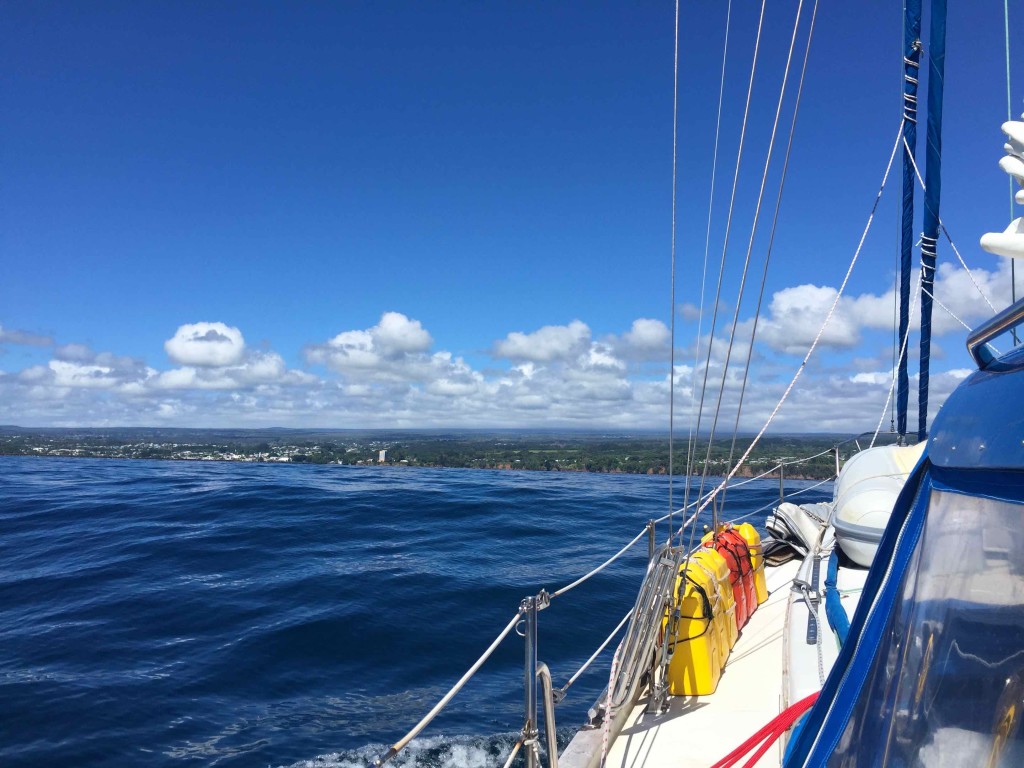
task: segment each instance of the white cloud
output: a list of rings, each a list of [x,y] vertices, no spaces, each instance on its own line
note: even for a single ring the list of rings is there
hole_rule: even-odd
[[[179,365],[192,366],[215,367],[237,364],[241,361],[245,350],[244,340],[239,329],[220,322],[201,322],[180,326],[173,337],[165,342],[164,347],[170,359]]]
[[[375,345],[384,355],[391,356],[412,353],[427,352],[433,343],[430,335],[422,326],[419,320],[411,320],[403,314],[396,312],[387,312],[382,315],[379,324],[370,330]]]
[[[854,375],[849,379],[854,383],[891,386],[892,378],[892,371],[886,372],[877,371],[875,372],[862,372]]]
[[[995,313],[980,293],[979,287],[997,311],[1010,303],[1010,268],[1008,259],[1001,259],[993,270],[974,268],[970,275],[959,265],[944,261],[938,266],[933,293],[936,299],[933,309],[932,324],[933,337],[966,331],[960,321],[973,325]],[[759,325],[758,338],[773,349],[795,355],[805,354],[835,300],[837,288],[805,284],[783,289],[773,294],[767,313]],[[841,298],[834,314],[819,343],[832,349],[851,349],[861,343],[863,330],[892,331],[895,303],[894,288],[878,294],[845,295]],[[920,325],[920,296],[914,301],[910,327],[916,334]],[[911,287],[916,286],[916,273]]]
[[[758,338],[775,349],[791,354],[801,354],[807,351],[836,298],[837,292],[836,288],[806,284],[780,290],[774,294],[770,303],[768,317],[759,324]],[[852,313],[839,311],[834,314],[820,341],[827,346],[850,348],[856,346],[860,340],[860,325]]]
[[[341,332],[324,344],[308,347],[305,352],[307,361],[313,364],[323,364],[336,371],[352,375],[384,376],[406,378],[405,368],[428,362],[427,353],[433,342],[431,336],[422,326],[420,322],[397,312],[385,312],[377,325],[365,330],[352,330]]]
[[[288,371],[283,358],[275,352],[249,352],[239,364],[205,368],[185,366],[160,373],[153,379],[152,386],[157,389],[239,390],[269,383],[298,384],[308,382],[309,375],[296,371]]]
[[[522,360],[538,362],[549,362],[573,358],[584,352],[589,344],[591,335],[590,329],[585,323],[574,319],[568,326],[545,326],[531,333],[515,332],[509,333],[506,338],[496,343],[494,348],[496,356],[513,360]]]
[[[453,351],[433,349],[435,341],[421,322],[398,312],[385,312],[371,328],[344,330],[302,351],[311,371],[292,370],[278,352],[246,348],[241,330],[218,323],[183,324],[165,346],[174,365],[157,371],[140,361],[72,343],[54,347],[51,360],[0,376],[0,423],[49,424],[180,424],[184,426],[481,427],[658,427],[666,424],[669,394],[668,329],[660,320],[640,317],[626,327],[597,339],[582,320],[509,333],[490,344],[495,361],[480,370]],[[891,327],[891,291],[844,297],[823,340],[824,347],[849,353],[828,355],[825,348],[810,365],[772,428],[787,431],[859,431],[876,425],[891,381],[890,356],[880,340]],[[754,366],[745,394],[740,429],[758,429],[791,379],[795,362],[771,351],[803,355],[836,295],[833,287],[802,284],[779,290],[769,300],[753,358]],[[728,375],[722,380],[728,335],[720,329],[707,364],[707,335],[695,362],[692,350],[681,350],[676,368],[676,424],[683,429],[689,422],[691,385],[708,380],[703,427],[709,425],[719,388],[724,392],[718,431],[733,428],[753,320],[740,321]],[[972,319],[990,312],[963,295],[963,270],[940,268],[937,295]],[[940,370],[935,354],[931,401],[937,405],[969,370]],[[978,271],[982,285],[996,288],[1000,273]]]
[[[92,365],[84,365],[67,361],[51,360],[48,366],[54,374],[54,384],[61,387],[88,387],[109,388],[117,385],[118,381],[111,368],[106,366]]]
[[[633,321],[630,330],[618,337],[610,337],[609,343],[621,358],[636,361],[667,361],[669,356],[671,334],[667,326],[662,321],[655,319],[641,318]]]
[[[632,346],[643,349],[664,350],[670,341],[670,332],[668,328],[661,320],[641,318],[633,322],[630,331],[623,335],[623,339]]]

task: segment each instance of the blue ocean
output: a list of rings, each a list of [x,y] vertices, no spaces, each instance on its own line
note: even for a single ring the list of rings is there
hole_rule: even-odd
[[[0,766],[338,766],[361,768],[412,727],[482,652],[514,615],[522,598],[544,588],[553,591],[594,568],[669,508],[666,477],[440,469],[1,457],[0,467]],[[396,765],[420,768],[482,768],[501,765],[522,723],[523,641],[514,634]],[[565,683],[631,607],[648,554],[644,539],[623,558],[540,613],[539,657],[550,666],[557,687]],[[555,714],[562,742],[568,739],[608,680],[607,655],[570,688]],[[778,498],[778,482],[765,480],[729,490],[730,515],[751,513]],[[830,496],[828,484],[801,497],[812,502]]]

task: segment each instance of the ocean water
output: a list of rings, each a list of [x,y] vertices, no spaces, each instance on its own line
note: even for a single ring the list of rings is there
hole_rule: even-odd
[[[362,766],[411,728],[493,640],[526,595],[562,586],[598,565],[668,508],[665,477],[428,469],[0,457],[0,766]],[[501,765],[522,723],[522,640],[514,634],[396,765],[419,768],[482,768]],[[625,614],[635,596],[647,557],[643,541],[626,556],[540,614],[539,658],[549,664],[557,687],[569,678]],[[567,741],[608,679],[608,656],[575,684],[555,713],[561,739]],[[729,492],[730,515],[738,516],[768,504],[778,495],[777,481],[758,481]],[[829,497],[828,485],[804,495],[809,502]]]

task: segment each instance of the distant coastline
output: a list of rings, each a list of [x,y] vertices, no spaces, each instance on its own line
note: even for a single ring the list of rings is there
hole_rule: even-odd
[[[0,455],[22,456],[349,465],[405,468],[414,467],[664,475],[668,473],[668,437],[645,433],[602,433],[483,431],[408,431],[218,430],[143,428],[76,429],[0,426]],[[762,438],[737,476],[757,476],[783,463],[829,450],[840,439],[830,435],[787,435]],[[710,475],[722,475],[728,470],[731,439],[716,440],[709,451],[706,439],[701,441],[691,474],[702,475],[706,458]],[[827,453],[808,462],[784,467],[786,479],[826,479],[835,473],[835,456]],[[686,475],[686,439],[681,440],[677,437],[673,469],[675,475]],[[750,437],[738,439],[732,456],[737,459],[750,443]],[[778,469],[766,476],[779,478]]]

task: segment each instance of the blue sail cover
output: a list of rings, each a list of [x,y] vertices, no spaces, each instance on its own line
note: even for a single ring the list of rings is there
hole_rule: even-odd
[[[932,305],[932,297],[940,217],[941,167],[941,137],[946,27],[946,0],[932,0],[928,57],[928,105],[924,225],[921,250],[922,263],[921,312],[918,441],[925,440],[927,433],[928,401]]]
[[[901,240],[899,322],[899,339],[901,345],[909,330],[910,287],[914,236],[913,225],[915,180],[913,164],[913,156],[916,146],[917,97],[920,51],[921,0],[906,0],[904,27],[904,109],[903,138],[906,144],[903,154],[902,217]],[[901,436],[906,435],[909,382],[907,366],[909,347],[898,361],[897,394],[897,433]]]
[[[937,418],[927,454],[912,474],[896,504],[869,576],[846,644],[800,734],[796,736],[785,765],[857,768],[864,766],[1024,766],[1024,443],[1024,410],[1004,407],[1024,396],[1024,348],[973,375],[951,395]]]

